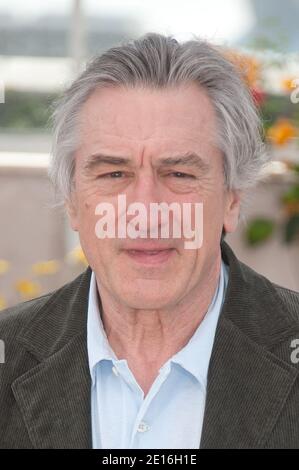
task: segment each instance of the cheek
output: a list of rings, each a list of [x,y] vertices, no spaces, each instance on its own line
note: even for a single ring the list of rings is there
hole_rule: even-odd
[[[97,239],[95,233],[95,228],[97,220],[97,215],[96,217],[95,210],[96,205],[89,201],[84,200],[79,205],[79,214],[78,212],[79,218],[78,222],[79,224],[79,232],[81,237],[86,241],[96,243]]]
[[[212,195],[204,202],[203,213],[203,218],[205,242],[207,242],[207,239],[212,239],[219,236],[217,235],[221,232],[224,220],[224,196],[222,192],[217,191]]]

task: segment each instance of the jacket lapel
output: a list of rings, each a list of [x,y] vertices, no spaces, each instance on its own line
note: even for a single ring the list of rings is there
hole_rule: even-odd
[[[222,318],[219,327],[211,359],[208,382],[207,397],[201,444],[201,448],[256,448],[263,447],[280,413],[293,384],[298,376],[298,371],[258,345],[251,341],[228,320]]]
[[[288,395],[298,375],[299,371],[290,361],[290,347],[291,339],[298,337],[299,331],[298,327],[288,314],[273,286],[265,277],[259,276],[245,265],[238,261],[225,241],[222,246],[222,255],[230,267],[230,276],[225,299],[217,327],[214,345],[209,366],[206,405],[200,448],[262,448],[266,442],[284,405]]]
[[[19,406],[31,440],[35,448],[92,448],[90,405],[90,389],[91,385],[88,365],[87,342],[87,312],[89,283],[91,271],[89,267],[86,272],[71,283],[58,290],[30,324],[29,328],[24,329],[17,341],[38,359],[39,363],[13,382],[12,389]]]

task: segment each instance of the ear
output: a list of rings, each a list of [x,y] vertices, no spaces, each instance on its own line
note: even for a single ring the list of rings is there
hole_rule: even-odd
[[[77,231],[78,231],[78,217],[77,202],[75,197],[73,194],[73,196],[66,200],[65,205],[67,211],[68,217],[72,230]]]
[[[224,217],[224,223],[223,223],[226,233],[234,232],[238,225],[240,211],[241,199],[242,194],[240,190],[229,190],[226,194],[226,199]]]

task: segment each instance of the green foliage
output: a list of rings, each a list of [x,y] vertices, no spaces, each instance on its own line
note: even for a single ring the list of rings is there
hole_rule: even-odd
[[[286,243],[290,243],[296,239],[299,235],[299,214],[293,214],[287,221],[285,227],[285,231],[284,235]]]
[[[0,104],[0,128],[14,129],[18,130],[35,129],[33,128],[46,130],[50,113],[50,106],[57,95],[53,93],[43,93],[8,90],[5,92],[5,103]]]
[[[299,201],[299,184],[298,184],[291,186],[282,196],[282,202],[288,204],[286,203],[291,203]]]
[[[267,131],[278,119],[283,117],[288,119],[292,121],[299,123],[298,111],[296,107],[290,100],[289,96],[285,95],[267,95],[266,100],[262,104],[260,108],[264,129]]]
[[[273,232],[275,227],[275,224],[273,220],[265,218],[255,218],[249,223],[246,231],[246,235],[247,241],[251,246],[259,244],[269,239]]]

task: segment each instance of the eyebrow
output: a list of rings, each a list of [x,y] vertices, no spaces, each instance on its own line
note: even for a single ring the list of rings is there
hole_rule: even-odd
[[[155,163],[155,166],[167,166],[167,167],[179,165],[194,166],[202,172],[207,173],[210,168],[210,164],[204,160],[201,156],[194,152],[188,152],[185,154],[171,157],[161,158],[157,159],[157,163]],[[84,170],[92,170],[96,166],[103,164],[108,164],[117,166],[122,165],[127,167],[132,166],[132,160],[126,157],[121,157],[99,153],[98,154],[94,154],[89,157],[88,158],[84,166]]]
[[[84,169],[87,170],[91,170],[96,166],[103,164],[120,165],[130,166],[131,162],[129,158],[113,156],[111,155],[102,154],[100,153],[101,154],[96,154],[92,155],[89,157],[84,165]]]
[[[177,165],[194,166],[198,169],[204,173],[208,172],[210,168],[210,164],[204,160],[201,156],[194,152],[189,152],[184,155],[181,155],[172,157],[164,158],[160,158],[157,160],[158,164],[162,165],[163,166],[173,166]]]

